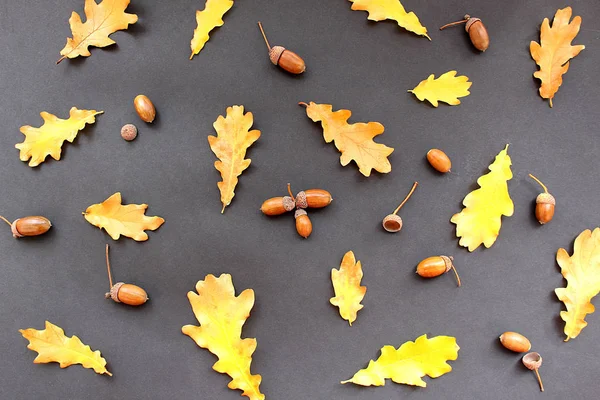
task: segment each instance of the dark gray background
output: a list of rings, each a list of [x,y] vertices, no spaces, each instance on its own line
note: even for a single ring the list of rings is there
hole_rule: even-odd
[[[570,249],[579,232],[599,225],[598,102],[600,98],[600,6],[596,0],[571,1],[575,14],[583,17],[582,30],[574,42],[587,47],[572,63],[551,109],[539,96],[528,42],[539,39],[541,19],[552,16],[564,1],[404,1],[428,28],[432,41],[404,31],[393,22],[368,23],[366,12],[351,11],[348,0],[237,1],[200,54],[190,61],[189,42],[196,24],[194,14],[204,1],[134,1],[128,11],[138,14],[140,22],[112,36],[118,44],[106,49],[92,49],[92,56],[54,64],[70,32],[67,21],[72,10],[83,13],[83,0],[3,1],[0,6],[0,90],[2,215],[11,219],[40,213],[54,221],[52,231],[40,238],[13,240],[6,226],[0,244],[2,275],[0,282],[1,399],[239,399],[241,392],[227,390],[228,377],[210,370],[216,358],[179,331],[184,324],[196,323],[185,294],[208,274],[231,273],[238,292],[253,287],[257,302],[242,334],[259,340],[251,370],[263,376],[262,390],[269,399],[468,399],[597,398],[600,315],[592,313],[580,337],[563,344],[562,306],[552,291],[564,284],[554,257],[558,247]],[[378,356],[383,344],[399,345],[422,334],[455,336],[461,349],[450,374],[428,382],[425,389],[387,383],[383,388],[366,388],[338,384]],[[461,201],[507,142],[515,176],[508,182],[516,213],[504,219],[500,236],[493,248],[471,252],[459,247],[450,217],[461,209]],[[362,177],[354,164],[341,168],[337,149],[323,141],[320,126],[311,122],[297,101],[329,103],[353,111],[352,121],[380,121],[387,130],[376,140],[394,148],[391,173]],[[232,104],[244,104],[263,135],[248,153],[253,165],[241,176],[232,205],[221,215],[215,158],[206,142],[216,118]],[[64,144],[62,161],[49,160],[33,170],[20,160],[14,144],[22,141],[20,125],[40,126],[39,112],[45,110],[65,119],[71,106],[106,111],[71,144]],[[77,365],[61,371],[57,364],[37,365],[18,328],[42,328],[46,318],[101,351],[115,377],[99,376]],[[164,216],[166,223],[143,244],[124,237],[117,242],[86,222],[80,212],[120,190],[126,203],[149,203],[148,214]],[[315,232],[305,241],[296,234],[292,215],[270,219],[257,211],[265,198],[284,194],[287,181],[297,190],[314,187],[328,189],[336,199],[328,208],[311,214]],[[364,263],[365,306],[352,328],[327,301],[332,295],[330,271],[349,249]],[[434,108],[406,92],[432,73],[439,74],[454,69],[472,79],[471,93],[459,106]],[[146,288],[152,300],[141,308],[131,308],[103,299],[108,286],[102,251],[111,242],[114,277]],[[497,336],[508,329],[524,333],[545,359],[541,371],[547,392],[540,395],[534,374],[521,367],[520,356],[500,348]],[[255,22],[262,21],[272,44],[283,44],[305,58],[308,72],[296,78],[271,65]],[[492,40],[485,55],[473,50],[462,27],[440,32],[436,28],[467,13],[483,18]],[[437,254],[453,255],[465,286],[457,289],[452,275],[424,281],[413,272],[419,260]],[[541,228],[533,216],[534,200],[541,189],[526,175],[531,172],[544,181],[558,199],[557,214],[550,224]],[[401,201],[415,179],[421,184],[401,213],[405,226],[399,235],[384,233],[379,221]],[[440,176],[425,163],[425,152],[432,147],[443,148],[453,160],[452,174]],[[143,124],[134,113],[132,100],[140,92],[150,96],[159,113],[154,125]],[[139,126],[139,138],[128,144],[119,137],[120,126],[132,122]]]

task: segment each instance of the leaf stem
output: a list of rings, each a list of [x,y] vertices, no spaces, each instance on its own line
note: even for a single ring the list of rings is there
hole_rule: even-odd
[[[269,43],[265,33],[262,26],[261,22],[259,20],[258,25],[261,32],[265,42],[267,46],[269,51],[271,51],[271,47]]]
[[[414,182],[414,183],[410,191],[403,201],[402,202],[394,211],[392,214],[396,215],[398,212],[411,196],[415,190],[418,185],[418,182]]]
[[[11,223],[4,217],[0,215],[0,219],[7,223],[8,225],[12,227],[12,223]]]
[[[57,65],[61,62],[66,58],[67,58],[66,56],[62,56],[56,63]]]
[[[530,177],[536,181],[537,183],[541,185],[545,192],[545,193],[549,193],[546,186],[537,178],[534,175],[530,174],[529,173],[529,177]]]
[[[308,107],[308,104],[304,102],[300,102],[297,104],[305,107]]]

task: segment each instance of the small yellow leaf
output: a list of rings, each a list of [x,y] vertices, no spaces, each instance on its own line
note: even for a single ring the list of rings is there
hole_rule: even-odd
[[[106,231],[114,240],[118,240],[121,235],[132,238],[137,241],[146,241],[149,236],[143,231],[148,230],[156,230],[164,223],[164,219],[156,216],[149,217],[144,215],[148,205],[144,204],[139,205],[135,204],[121,205],[121,193],[117,192],[100,204],[94,204],[88,207],[84,213],[85,218],[89,223]]]
[[[209,34],[214,28],[222,26],[224,22],[222,19],[225,13],[233,6],[234,2],[231,0],[207,0],[203,11],[196,10],[197,27],[194,31],[193,37],[191,41],[191,47],[192,53],[190,57],[190,60],[201,51],[204,46],[209,39]]]
[[[339,312],[342,318],[349,321],[350,327],[357,317],[357,312],[364,307],[360,304],[366,293],[367,288],[360,285],[363,275],[362,269],[360,261],[356,261],[353,251],[348,251],[344,256],[339,269],[332,269],[331,274],[331,278],[334,288],[335,296],[330,299],[332,305],[339,307]]]
[[[234,190],[238,182],[238,177],[248,168],[251,163],[251,159],[245,159],[247,149],[260,137],[261,132],[258,130],[250,130],[253,123],[253,116],[251,112],[244,114],[244,106],[234,106],[226,108],[227,117],[219,116],[213,125],[218,136],[208,136],[208,140],[212,151],[220,159],[214,163],[215,168],[221,173],[222,181],[217,184],[221,194],[221,200],[223,205],[221,213],[230,204],[235,194]]]
[[[573,255],[569,257],[568,252],[562,248],[558,250],[556,258],[563,276],[567,281],[567,288],[556,288],[555,292],[560,301],[564,302],[567,310],[560,313],[561,318],[565,321],[564,332],[566,336],[565,342],[578,336],[581,331],[588,324],[585,320],[586,315],[594,312],[595,308],[591,301],[593,297],[600,293],[600,228],[596,228],[593,232],[585,230],[575,239]]]
[[[93,369],[97,374],[103,374],[112,375],[106,368],[107,361],[101,357],[100,350],[92,351],[89,345],[84,345],[77,336],[66,337],[63,329],[46,320],[44,330],[38,330],[31,328],[19,330],[23,337],[30,342],[27,348],[39,353],[33,362],[37,364],[55,362],[59,363],[61,368],[65,368],[74,364],[80,364],[85,368]]]
[[[581,23],[581,17],[576,15],[570,23],[572,12],[571,6],[566,8],[557,10],[551,28],[547,17],[544,19],[541,26],[540,43],[533,41],[530,44],[530,52],[540,69],[534,73],[534,77],[540,79],[542,83],[539,92],[541,97],[549,100],[550,107],[552,107],[552,100],[562,83],[562,75],[568,71],[569,67],[569,60],[579,54],[586,47],[582,45],[571,46],[571,41],[576,37],[580,29]]]
[[[407,13],[405,9],[399,0],[348,0],[353,3],[351,9],[354,10],[367,11],[369,14],[367,19],[374,21],[381,21],[386,19],[390,19],[396,21],[400,27],[432,40],[427,34],[427,29],[423,26],[421,24],[418,17],[412,11]]]
[[[421,378],[426,375],[432,378],[436,378],[451,371],[451,366],[445,361],[457,359],[459,347],[454,337],[446,336],[438,336],[428,339],[426,334],[416,338],[415,342],[410,341],[405,343],[397,349],[390,345],[384,346],[381,350],[381,356],[375,361],[371,360],[367,368],[359,371],[349,380],[340,383],[351,383],[364,386],[384,386],[386,377],[396,383],[426,387],[426,383]]]
[[[85,0],[85,4],[84,9],[86,17],[86,22],[82,23],[81,18],[78,13],[73,12],[69,20],[73,38],[68,38],[65,46],[60,53],[63,57],[58,60],[57,64],[66,58],[74,58],[80,56],[91,56],[88,46],[105,47],[113,44],[116,42],[108,37],[109,35],[119,30],[127,29],[129,24],[135,24],[138,19],[137,15],[125,13],[125,9],[129,6],[130,0],[103,0],[99,4],[92,0]]]
[[[434,107],[438,107],[438,101],[444,102],[450,105],[456,105],[461,104],[457,97],[464,97],[470,94],[469,89],[472,84],[467,76],[456,76],[457,71],[449,71],[442,75],[438,78],[434,80],[434,74],[431,74],[427,79],[420,82],[419,85],[409,92],[413,93],[421,101],[427,99]]]
[[[391,165],[387,157],[395,150],[380,143],[373,142],[373,138],[383,133],[385,127],[378,122],[358,123],[350,124],[346,121],[351,117],[351,111],[343,109],[333,112],[330,104],[316,104],[310,101],[310,104],[300,103],[305,106],[308,117],[315,122],[322,122],[324,140],[328,143],[333,141],[336,147],[342,154],[340,158],[341,165],[347,166],[351,161],[355,161],[361,173],[368,177],[373,169],[381,173],[390,173]]]
[[[61,148],[65,140],[72,143],[80,130],[84,128],[86,124],[91,124],[95,122],[95,116],[103,113],[103,111],[89,110],[80,110],[75,107],[71,107],[69,119],[64,120],[46,112],[39,113],[44,121],[44,123],[39,129],[28,125],[20,127],[20,131],[25,135],[25,140],[21,143],[16,144],[15,147],[20,150],[20,157],[21,161],[29,161],[29,166],[34,167],[43,162],[49,154],[54,160],[60,160],[61,154]]]
[[[461,238],[459,244],[472,252],[483,243],[488,248],[494,244],[501,228],[501,216],[513,216],[514,206],[508,191],[507,181],[512,179],[511,160],[507,153],[508,145],[496,157],[494,162],[489,167],[491,172],[480,177],[476,182],[481,186],[467,195],[463,201],[464,209],[451,217],[451,222],[456,224],[456,235]]]
[[[202,281],[198,281],[196,286],[197,294],[192,291],[188,292],[188,299],[200,326],[186,325],[182,328],[182,333],[189,336],[202,348],[207,349],[220,359],[212,366],[215,371],[228,374],[233,380],[227,386],[233,390],[239,389],[243,391],[243,396],[247,396],[251,400],[264,400],[265,396],[260,391],[259,387],[262,379],[261,375],[252,375],[250,371],[252,356],[257,346],[256,338],[241,338],[242,328],[254,304],[254,292],[251,288],[244,290],[237,298],[230,274],[223,274],[218,278],[210,274]]]

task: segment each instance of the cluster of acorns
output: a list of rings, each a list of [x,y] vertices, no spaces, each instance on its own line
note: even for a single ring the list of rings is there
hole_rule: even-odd
[[[301,191],[294,197],[292,193],[290,184],[287,185],[289,196],[277,197],[271,198],[264,201],[261,207],[262,213],[269,216],[281,215],[296,209],[295,213],[296,229],[299,235],[307,239],[312,232],[312,224],[305,209],[308,208],[322,208],[328,206],[332,200],[331,194],[327,191],[322,189],[310,189]]]

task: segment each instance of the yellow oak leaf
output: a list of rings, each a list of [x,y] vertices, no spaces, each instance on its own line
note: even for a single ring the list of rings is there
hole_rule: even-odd
[[[567,341],[572,338],[576,338],[587,324],[585,320],[586,315],[594,312],[595,308],[591,301],[593,297],[600,293],[600,228],[596,228],[593,232],[585,230],[575,239],[573,255],[569,257],[568,252],[562,248],[558,250],[556,258],[563,276],[567,281],[567,288],[556,288],[555,292],[560,301],[564,302],[567,310],[560,313],[561,318],[565,321],[564,333]]]
[[[106,368],[107,361],[101,355],[100,350],[92,351],[89,345],[84,345],[77,336],[66,337],[63,329],[46,320],[44,330],[38,330],[31,328],[18,330],[29,342],[27,348],[38,353],[38,355],[34,360],[35,364],[55,362],[59,363],[62,369],[75,364],[80,364],[85,368],[92,369],[99,374],[113,375]]]
[[[197,9],[196,13],[197,27],[194,31],[193,37],[190,44],[192,53],[190,57],[190,60],[201,51],[204,46],[209,39],[209,34],[214,28],[222,26],[224,24],[223,17],[226,12],[233,6],[234,2],[233,0],[206,0],[205,8],[201,11]]]
[[[556,11],[551,28],[548,17],[544,19],[541,26],[540,43],[533,41],[530,44],[530,52],[532,57],[541,70],[534,72],[534,77],[540,79],[542,83],[539,92],[541,97],[549,100],[550,107],[553,106],[552,100],[562,83],[562,75],[568,71],[569,67],[569,60],[579,54],[586,47],[583,45],[571,45],[571,41],[576,37],[580,29],[581,23],[581,17],[576,15],[570,23],[572,12],[571,7],[567,7]]]
[[[459,244],[472,252],[483,243],[487,249],[492,246],[500,232],[502,215],[507,216],[513,216],[514,206],[508,191],[507,181],[512,179],[511,165],[512,165],[510,157],[507,153],[508,145],[496,157],[494,162],[489,166],[490,172],[476,180],[480,187],[467,195],[463,201],[464,209],[451,217],[451,222],[456,224],[456,235],[461,238]]]
[[[117,192],[101,203],[89,206],[83,214],[85,218],[89,223],[106,231],[114,240],[118,240],[121,235],[132,238],[137,241],[146,241],[148,237],[144,230],[156,230],[164,223],[165,219],[155,216],[149,217],[144,214],[148,206],[147,204],[135,204],[121,205],[121,193]]]
[[[339,269],[332,269],[331,274],[331,279],[334,287],[335,297],[330,298],[330,303],[335,306],[339,307],[339,312],[342,318],[348,321],[351,326],[357,317],[357,312],[364,307],[360,304],[366,293],[367,288],[360,285],[363,275],[362,269],[360,261],[356,261],[353,251],[348,251],[344,256]]]
[[[305,106],[308,117],[315,122],[322,122],[324,140],[328,143],[334,141],[336,148],[342,153],[340,160],[342,166],[348,165],[351,161],[355,161],[361,173],[368,177],[373,169],[381,173],[390,173],[391,165],[387,157],[395,150],[380,143],[373,142],[373,138],[383,133],[385,127],[377,122],[360,123],[348,124],[347,120],[351,117],[351,111],[343,109],[333,112],[331,105],[310,103],[299,103]]]
[[[44,121],[44,123],[39,129],[28,125],[20,127],[20,131],[25,135],[25,140],[21,143],[16,144],[15,147],[20,150],[20,157],[21,161],[29,161],[29,166],[33,167],[37,166],[45,160],[48,155],[56,160],[60,160],[61,154],[61,148],[65,140],[73,142],[79,131],[85,127],[86,123],[91,124],[95,122],[95,116],[103,113],[103,111],[89,110],[80,110],[75,107],[71,107],[69,119],[64,120],[46,112],[39,113]]]
[[[215,162],[214,167],[221,173],[222,181],[217,183],[219,189],[221,194],[221,201],[223,205],[221,212],[222,214],[226,208],[231,202],[235,194],[234,190],[238,182],[238,178],[251,164],[251,159],[245,159],[247,149],[260,137],[261,133],[259,130],[250,130],[253,123],[253,114],[250,112],[244,114],[244,106],[237,106],[227,107],[226,113],[226,117],[219,116],[213,125],[218,136],[208,136],[208,141],[212,151],[220,160]]]
[[[459,347],[454,337],[446,336],[438,336],[428,339],[426,334],[417,338],[414,342],[410,341],[406,342],[397,349],[390,345],[384,346],[381,350],[381,356],[375,361],[371,360],[367,368],[359,371],[350,379],[340,383],[350,383],[365,386],[384,386],[386,377],[396,383],[425,387],[427,383],[420,378],[426,375],[434,379],[451,371],[451,367],[446,361],[457,360]]]
[[[434,107],[438,107],[438,101],[444,102],[450,105],[457,105],[461,103],[458,97],[464,97],[470,94],[469,89],[472,84],[467,76],[456,76],[457,71],[450,71],[445,73],[435,80],[432,73],[427,79],[420,82],[418,86],[413,89],[408,91],[412,93],[421,101],[427,99]]]
[[[73,38],[67,38],[67,43],[60,53],[62,56],[57,62],[57,64],[66,58],[75,58],[79,56],[87,57],[91,55],[88,48],[89,46],[100,47],[105,47],[117,43],[108,36],[119,30],[127,29],[129,25],[136,23],[138,19],[137,15],[133,14],[125,13],[125,9],[129,6],[130,0],[103,0],[99,4],[94,0],[85,0],[84,9],[87,21],[83,24],[81,18],[78,13],[73,12],[69,20]]]
[[[367,11],[369,14],[367,19],[374,21],[381,21],[386,19],[390,19],[396,21],[400,27],[432,40],[427,34],[427,29],[423,26],[421,24],[418,17],[412,11],[407,13],[405,9],[399,0],[348,0],[353,3],[351,7],[352,10]]]
[[[261,375],[252,375],[250,371],[252,356],[257,346],[257,341],[253,338],[241,338],[242,328],[254,304],[254,292],[251,288],[244,290],[237,298],[230,274],[223,274],[217,278],[209,273],[205,279],[197,282],[196,287],[197,294],[191,290],[187,296],[200,326],[186,325],[182,328],[182,333],[191,337],[199,347],[207,349],[218,357],[218,361],[213,365],[213,369],[220,373],[228,374],[233,380],[227,386],[233,390],[239,389],[243,391],[243,396],[247,396],[251,400],[264,400],[265,396],[260,391],[259,387],[262,379]]]

